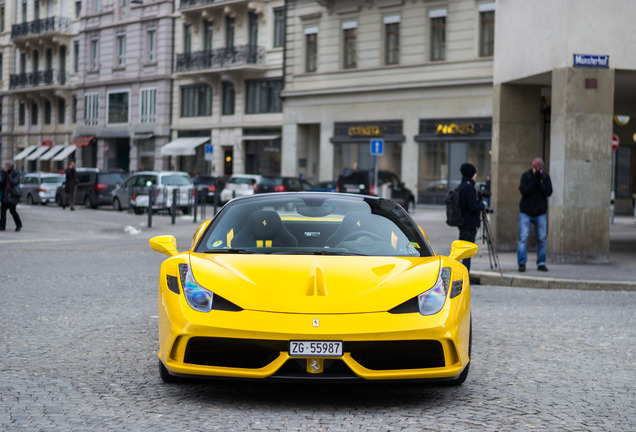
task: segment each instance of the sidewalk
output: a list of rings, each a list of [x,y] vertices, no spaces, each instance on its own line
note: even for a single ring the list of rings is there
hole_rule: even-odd
[[[601,264],[559,264],[551,261],[549,252],[547,265],[549,272],[540,272],[535,268],[536,252],[529,249],[528,256],[527,269],[524,274],[517,271],[516,251],[497,252],[499,268],[491,268],[487,245],[482,241],[480,229],[476,242],[480,249],[471,262],[471,280],[472,284],[555,289],[604,290],[613,290],[636,291],[636,217],[616,216],[614,222],[610,227],[610,262]],[[457,239],[457,229],[446,226],[443,206],[418,205],[413,217],[428,234],[434,249],[438,254],[447,254],[452,241]]]

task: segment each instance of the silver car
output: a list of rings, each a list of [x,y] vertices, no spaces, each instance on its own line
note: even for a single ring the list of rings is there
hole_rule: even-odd
[[[46,204],[50,202],[55,202],[56,189],[64,182],[65,178],[64,174],[41,172],[26,173],[21,180],[20,186],[22,193],[22,197],[28,205],[37,204]]]
[[[194,185],[188,173],[177,171],[146,171],[133,174],[113,191],[113,208],[119,211],[131,207],[136,214],[141,214],[148,210],[149,202],[149,193],[153,194],[153,211],[170,210],[173,206],[174,191],[177,190],[176,205],[184,214],[188,214],[194,201]]]

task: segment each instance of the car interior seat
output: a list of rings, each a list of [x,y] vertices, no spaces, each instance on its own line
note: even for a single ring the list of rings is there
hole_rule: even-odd
[[[298,245],[298,241],[285,227],[277,212],[270,210],[258,210],[251,214],[244,226],[236,235],[232,241],[232,247],[238,248],[245,247],[294,247]]]
[[[346,215],[345,216],[332,236],[326,241],[326,246],[330,247],[334,247],[340,243],[345,237],[357,231],[366,231],[378,234],[378,229],[377,225],[373,219],[373,215],[365,212],[353,212]]]

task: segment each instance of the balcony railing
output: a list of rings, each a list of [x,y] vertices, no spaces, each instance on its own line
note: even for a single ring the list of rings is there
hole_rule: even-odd
[[[254,64],[263,65],[265,61],[265,51],[264,47],[253,45],[244,45],[211,50],[207,50],[190,53],[177,54],[176,71],[179,72],[212,69],[221,69],[236,66]]]
[[[180,9],[185,9],[199,6],[203,6],[215,3],[219,3],[219,0],[181,0],[180,7]]]
[[[11,34],[11,38],[14,39],[40,35],[55,32],[66,32],[68,27],[67,18],[63,17],[49,17],[31,21],[12,25]]]
[[[42,85],[65,84],[66,78],[66,73],[62,71],[57,71],[50,69],[52,70],[47,70],[34,72],[15,74],[10,74],[9,85],[9,89],[13,89],[33,87],[37,87]]]

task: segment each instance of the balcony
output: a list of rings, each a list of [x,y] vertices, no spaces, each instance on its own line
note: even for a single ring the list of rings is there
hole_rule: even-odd
[[[40,37],[44,35],[58,33],[66,33],[68,25],[67,18],[63,17],[49,17],[31,21],[12,25],[11,32],[11,40],[30,38],[33,37]]]
[[[212,71],[220,71],[232,68],[237,69],[244,69],[240,66],[260,65],[264,65],[265,61],[265,48],[254,45],[241,45],[232,47],[200,51],[192,53],[177,54],[176,73],[182,72],[201,71],[207,70]]]
[[[247,3],[247,0],[181,0],[179,9],[184,10],[196,8],[217,7],[222,7],[234,4],[243,3]]]
[[[62,71],[57,71],[50,69],[52,70],[47,70],[34,72],[15,74],[10,74],[9,85],[9,89],[21,89],[38,88],[43,86],[60,85],[65,84],[66,78],[66,73]]]

